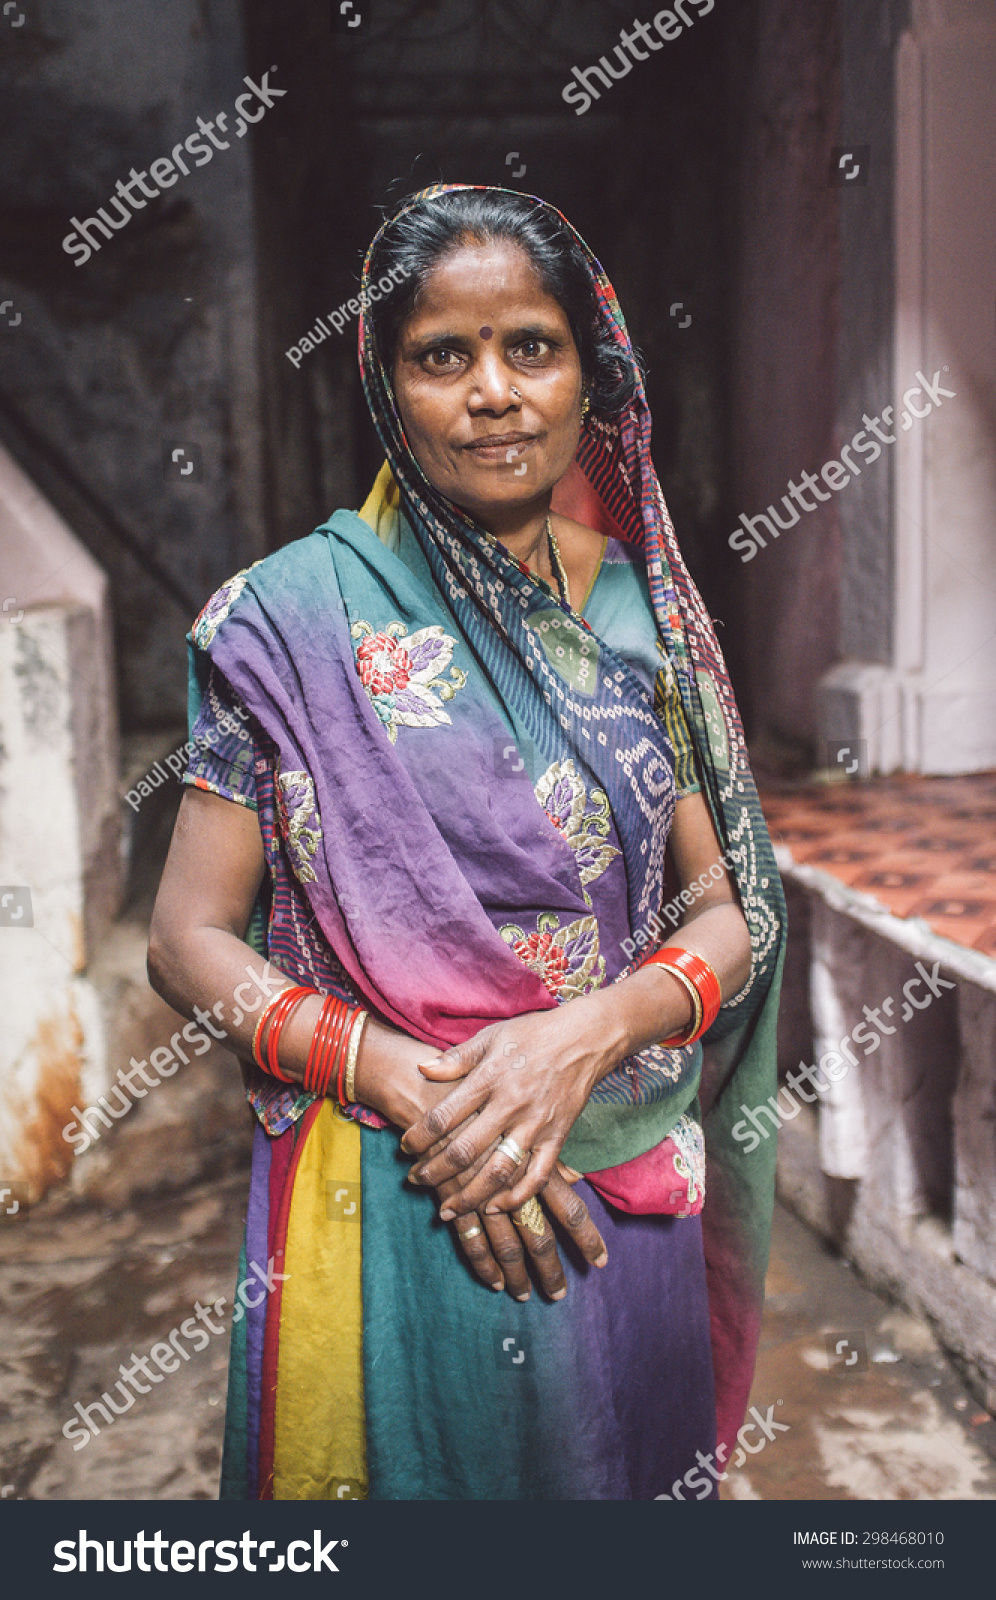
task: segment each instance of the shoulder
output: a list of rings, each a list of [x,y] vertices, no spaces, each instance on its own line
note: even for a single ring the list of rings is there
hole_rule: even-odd
[[[243,569],[227,580],[211,596],[193,624],[190,637],[199,649],[208,650],[221,627],[247,590],[271,610],[279,608],[281,598],[311,591],[314,585],[330,576],[329,546],[341,541],[375,537],[354,512],[339,511],[326,523],[321,525],[310,534],[294,541]]]

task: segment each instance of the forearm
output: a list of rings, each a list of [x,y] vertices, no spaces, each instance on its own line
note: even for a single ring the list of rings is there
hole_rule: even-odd
[[[661,965],[656,963],[571,1004],[585,1006],[590,1014],[587,1022],[604,1042],[606,1060],[597,1075],[597,1082],[622,1061],[661,1040],[684,1032],[692,1020],[691,1002],[686,988]],[[716,972],[723,1000],[738,992],[750,973],[751,955],[749,934],[740,908],[730,902],[707,909],[677,929],[667,943],[701,956]]]
[[[150,945],[149,972],[153,986],[179,1013],[202,1021],[208,1016],[215,1037],[224,1037],[237,1055],[251,1060],[253,1036],[262,1010],[281,989],[293,983],[275,963],[266,961],[233,933],[222,928],[199,928],[174,939],[155,939]],[[418,1074],[418,1062],[432,1060],[440,1053],[369,1016],[361,1037],[354,1083],[355,1099],[384,1115],[399,1127],[407,1127],[445,1092]],[[323,1002],[319,995],[305,997],[294,1011],[280,1038],[280,1066],[294,1080],[301,1083]]]

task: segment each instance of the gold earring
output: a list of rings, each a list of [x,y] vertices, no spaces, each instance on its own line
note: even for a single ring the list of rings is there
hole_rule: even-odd
[[[583,397],[581,409],[581,419],[582,423],[586,420],[591,408],[589,395],[586,392]]]

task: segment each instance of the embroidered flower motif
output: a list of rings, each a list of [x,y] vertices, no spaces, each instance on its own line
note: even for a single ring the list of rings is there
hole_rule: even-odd
[[[245,587],[249,573],[261,562],[257,561],[235,575],[219,588],[209,599],[198,616],[191,631],[194,642],[201,650],[207,650],[213,641],[220,625],[226,618]]]
[[[392,743],[396,743],[399,726],[430,727],[451,723],[451,718],[442,706],[467,682],[466,672],[450,664],[456,640],[444,633],[441,625],[430,625],[407,637],[407,625],[397,621],[389,623],[385,630],[377,632],[366,621],[358,621],[351,629],[353,638],[360,640],[356,654],[356,664],[361,680]],[[449,667],[449,680],[441,676]]]
[[[684,1112],[671,1130],[669,1137],[674,1146],[672,1157],[675,1172],[687,1185],[687,1209],[677,1211],[677,1216],[690,1216],[700,1211],[705,1192],[705,1175],[706,1167],[703,1128]]]
[[[282,830],[296,874],[302,882],[316,882],[316,874],[311,862],[323,837],[312,778],[305,771],[291,771],[279,774],[275,792]]]
[[[582,887],[598,878],[621,851],[605,841],[611,827],[608,797],[601,789],[593,789],[589,797],[572,760],[554,763],[539,777],[534,793],[550,820],[574,851]]]
[[[599,951],[598,925],[594,916],[577,919],[562,929],[558,915],[547,912],[538,917],[535,932],[528,934],[519,926],[510,924],[499,929],[501,936],[528,969],[537,975],[556,1000],[563,1001],[598,988],[604,980],[605,962]]]

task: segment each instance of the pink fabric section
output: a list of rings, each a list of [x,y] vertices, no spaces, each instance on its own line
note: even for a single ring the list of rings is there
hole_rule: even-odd
[[[648,1152],[621,1165],[586,1174],[587,1179],[604,1199],[618,1209],[631,1214],[659,1214],[685,1217],[698,1215],[703,1208],[704,1192],[702,1185],[689,1178],[685,1158],[674,1140],[669,1137]]]

